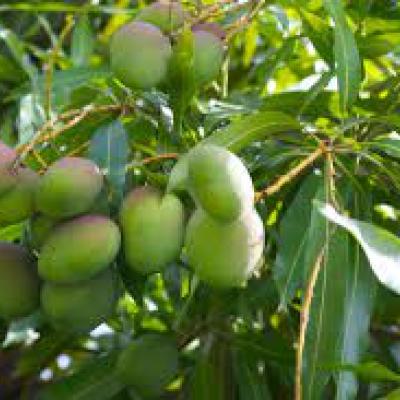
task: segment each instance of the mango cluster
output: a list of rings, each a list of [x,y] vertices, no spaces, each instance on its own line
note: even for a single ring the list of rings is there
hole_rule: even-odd
[[[115,75],[122,83],[131,88],[144,90],[159,86],[168,81],[171,60],[175,50],[174,44],[185,22],[185,13],[180,3],[172,1],[164,2],[160,1],[152,4],[142,9],[134,20],[121,27],[113,36],[110,46],[110,55],[111,67]],[[208,83],[216,78],[221,68],[224,54],[223,39],[224,33],[216,24],[199,24],[192,27],[193,39],[193,68],[194,80],[198,86]]]
[[[0,242],[0,318],[10,320],[27,315],[40,306],[53,328],[76,333],[87,332],[108,318],[114,309],[120,288],[115,262],[119,254],[118,264],[123,263],[133,275],[160,272],[183,255],[198,277],[209,285],[221,288],[241,287],[258,265],[262,257],[264,238],[263,224],[253,206],[254,190],[251,178],[245,166],[238,157],[224,148],[208,144],[200,144],[183,156],[171,174],[170,181],[176,185],[176,175],[180,176],[179,188],[188,190],[195,206],[187,225],[185,207],[173,184],[165,193],[151,186],[134,187],[124,198],[116,222],[108,216],[95,212],[98,199],[105,189],[102,172],[92,160],[76,157],[65,157],[52,164],[40,177],[28,168],[17,166],[15,151],[0,142],[0,203],[2,207],[0,213],[1,227],[29,219],[28,239],[29,251],[20,245]]]
[[[263,223],[253,206],[254,198],[254,190],[251,178],[245,166],[238,157],[224,148],[214,145],[204,144],[196,147],[187,154],[187,168],[186,185],[196,203],[197,208],[191,217],[186,230],[185,247],[188,261],[200,279],[216,287],[225,288],[241,286],[248,278],[258,265],[262,257],[264,242],[264,230]]]

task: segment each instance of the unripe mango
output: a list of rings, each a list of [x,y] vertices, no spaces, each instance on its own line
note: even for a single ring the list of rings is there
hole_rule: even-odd
[[[73,284],[62,285],[46,282],[42,288],[41,297],[42,308],[46,316],[55,329],[75,333],[84,333],[92,330],[108,318],[114,309],[116,298],[116,284],[115,277],[111,270],[107,270],[99,275],[87,281]]]
[[[163,2],[159,1],[154,3],[153,3],[141,10],[137,15],[136,20],[144,22],[149,23],[156,26],[166,33],[173,31],[182,26],[184,21],[184,12],[182,7],[180,3],[171,1]]]
[[[221,223],[210,217],[203,210],[197,209],[189,221],[186,236],[186,250],[189,264],[194,270],[200,279],[212,286],[223,288],[236,287],[240,286],[245,282],[256,267],[261,258],[264,244],[264,231],[263,224],[256,211],[252,210],[237,220],[231,223]]]
[[[5,166],[9,166],[14,162],[17,157],[17,154],[15,150],[5,144],[4,142],[0,141],[0,168]]]
[[[0,140],[0,195],[4,194],[7,191],[14,187],[17,181],[16,177],[17,173],[14,169],[12,165],[16,158],[17,154],[15,150],[6,145]]]
[[[102,175],[97,165],[90,160],[76,157],[66,157],[59,160],[52,165],[41,178],[36,191],[35,196],[37,209],[44,214],[54,218],[65,218],[75,216],[86,212],[94,203],[96,198],[102,189],[103,181]]]
[[[171,45],[168,38],[162,34],[161,30],[155,26],[142,22],[132,22],[125,25],[116,32],[112,38],[110,47],[111,67],[117,78],[129,87],[139,89],[147,89],[157,86],[165,78],[167,71],[168,63],[172,53]]]
[[[57,221],[47,216],[38,214],[34,216],[30,221],[30,241],[31,245],[34,249],[39,250],[51,232],[57,224]]]
[[[237,156],[222,147],[206,144],[194,148],[189,154],[188,177],[189,187],[195,200],[208,214],[221,221],[226,222],[231,222],[238,218],[244,213],[252,208],[254,199],[254,191],[251,178],[245,166]]]
[[[97,215],[85,215],[59,225],[53,230],[43,245],[40,253],[38,266],[39,268],[39,275],[44,279],[56,283],[72,283],[89,279],[108,267],[114,260],[120,248],[120,233],[116,224],[111,220],[106,217]]]
[[[38,181],[38,174],[27,168],[19,167],[16,173],[16,184],[11,189],[0,195],[0,227],[15,224],[23,221],[31,216],[34,211],[34,194]]]
[[[39,281],[34,263],[28,252],[22,247],[13,243],[0,242],[0,317],[7,320],[27,316],[39,306]]]
[[[205,30],[197,30],[193,32],[193,62],[194,74],[197,84],[202,85],[208,83],[217,77],[222,66],[224,51],[222,41],[214,34]]]
[[[179,353],[174,342],[165,336],[154,334],[147,334],[132,342],[121,354],[117,363],[117,374],[123,383],[134,388],[139,394],[145,398],[159,398],[162,394],[166,387],[174,378],[178,372],[179,362]]]
[[[127,264],[131,269],[143,273],[150,273],[159,271],[179,256],[183,244],[184,228],[184,208],[177,196],[170,194],[163,196],[155,189],[147,187],[141,187],[133,190],[126,198],[123,203],[120,216],[123,237],[125,257]]]

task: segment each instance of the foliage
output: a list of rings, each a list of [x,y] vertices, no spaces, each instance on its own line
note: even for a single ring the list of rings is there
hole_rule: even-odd
[[[147,276],[129,273],[120,258],[113,267],[121,269],[121,297],[106,324],[87,335],[59,334],[50,327],[40,310],[9,325],[0,320],[0,336],[3,342],[0,358],[0,398],[77,399],[141,399],[134,389],[121,383],[115,375],[116,358],[132,340],[146,332],[171,335],[180,348],[180,372],[165,394],[165,399],[227,400],[292,399],[395,399],[400,396],[399,307],[400,282],[399,201],[400,179],[400,97],[400,9],[396,1],[284,0],[269,1],[187,0],[182,2],[187,13],[181,35],[174,37],[176,49],[169,70],[170,81],[156,89],[130,90],[110,72],[109,45],[112,34],[146,5],[144,0],[7,1],[0,3],[0,140],[16,148],[21,162],[41,173],[64,155],[80,155],[94,160],[103,171],[107,190],[97,207],[115,219],[124,195],[130,188],[148,183],[164,191],[173,179],[174,190],[184,181],[187,151],[200,142],[222,145],[241,157],[250,172],[257,192],[255,206],[266,228],[263,265],[244,287],[220,291],[198,280],[184,257],[168,266],[163,272]],[[194,83],[192,24],[216,21],[225,31],[226,54],[218,79],[200,88]],[[26,243],[30,224],[23,223],[0,229],[1,241]],[[195,208],[186,194],[179,194],[187,209]]]

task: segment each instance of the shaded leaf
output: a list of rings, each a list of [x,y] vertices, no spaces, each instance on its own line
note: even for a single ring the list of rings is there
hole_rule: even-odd
[[[93,51],[95,42],[93,33],[91,29],[90,23],[87,15],[83,15],[79,20],[77,24],[74,29],[72,36],[71,53],[71,57],[74,65],[78,67],[84,67],[88,65]]]
[[[280,294],[280,308],[284,309],[294,296],[295,292],[302,284],[304,271],[305,255],[309,238],[309,231],[312,207],[312,201],[316,196],[320,188],[324,185],[323,177],[311,174],[302,184],[296,196],[286,212],[280,224],[279,233],[279,240],[277,254],[273,271],[273,275],[278,287]]]
[[[95,357],[72,375],[63,379],[56,383],[50,384],[39,393],[38,400],[52,400],[56,399],[61,400],[106,400],[110,399],[122,390],[124,386],[117,378],[115,370],[116,354],[113,354],[105,356]]]
[[[113,206],[117,207],[122,199],[125,185],[126,167],[129,154],[129,150],[127,134],[122,124],[118,119],[108,124],[100,127],[96,131],[91,141],[90,148],[90,157],[104,172],[107,180],[110,198]]]

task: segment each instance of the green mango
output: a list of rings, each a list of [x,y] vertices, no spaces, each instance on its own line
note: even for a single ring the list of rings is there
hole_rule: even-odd
[[[58,225],[50,234],[42,246],[38,261],[39,275],[44,279],[56,283],[70,283],[82,281],[89,279],[108,267],[115,259],[119,250],[121,241],[119,228],[114,222],[106,217],[98,215],[86,215]]]
[[[168,38],[162,34],[161,30],[155,26],[142,22],[130,22],[118,30],[113,36],[110,46],[111,67],[116,77],[127,86],[136,89],[149,89],[158,85],[163,81],[167,73],[168,63],[172,53],[171,45]]]
[[[15,150],[8,146],[3,142],[0,139],[0,168],[6,166],[10,166],[16,160],[17,156],[17,154]]]
[[[15,186],[17,182],[17,171],[13,168],[13,164],[16,158],[17,158],[17,154],[15,150],[6,145],[0,140],[0,196]]]
[[[237,220],[231,223],[222,223],[210,217],[202,210],[198,208],[192,216],[188,224],[185,245],[188,262],[200,279],[212,286],[222,288],[239,287],[248,279],[259,263],[262,257],[264,242],[264,229],[263,224],[256,211],[252,210]]]
[[[83,213],[89,210],[93,205],[103,186],[103,177],[97,165],[90,160],[77,157],[66,157],[59,160],[49,167],[45,174],[41,178],[36,190],[35,195],[36,204],[38,211],[53,218],[63,218],[72,217]]]
[[[222,66],[224,55],[223,41],[213,33],[206,30],[195,30],[193,33],[193,63],[194,75],[197,85],[203,85],[217,78]]]
[[[48,282],[44,283],[41,293],[41,304],[45,315],[54,328],[61,331],[79,334],[88,332],[95,328],[107,319],[112,313],[115,306],[117,297],[116,284],[116,280],[112,271],[108,269],[91,279],[86,281],[73,284],[56,284]]]
[[[176,345],[173,341],[166,337],[158,334],[146,334],[135,340],[127,347],[121,353],[117,363],[117,374],[123,383],[130,386],[144,398],[159,398],[163,393],[167,385],[174,379],[178,372],[179,366],[179,353]]]
[[[162,270],[165,266],[179,257],[183,243],[184,231],[184,208],[179,199],[173,194],[162,195],[155,189],[148,187],[141,187],[133,190],[125,199],[122,206],[120,216],[126,262],[131,269],[143,273],[150,273]]]
[[[188,176],[188,181],[189,189],[196,202],[211,216],[223,222],[231,222],[240,217],[240,215],[252,208],[254,200],[254,190],[251,178],[245,166],[237,156],[222,147],[207,144],[197,146],[189,153]]]
[[[148,23],[156,26],[165,33],[167,33],[175,30],[182,26],[184,22],[184,12],[182,7],[180,3],[176,2],[162,3],[164,2],[154,2],[141,10],[137,15],[136,20],[139,21]]]
[[[33,214],[35,206],[34,201],[34,192],[37,186],[38,180],[38,175],[33,171],[27,168],[21,167],[16,170],[16,184],[11,189],[0,195],[0,227],[3,227],[21,222],[29,218]]]
[[[26,249],[19,245],[6,242],[0,242],[0,317],[6,320],[10,320],[26,316],[38,308],[40,295],[39,280],[37,274],[36,267],[32,258]]]

